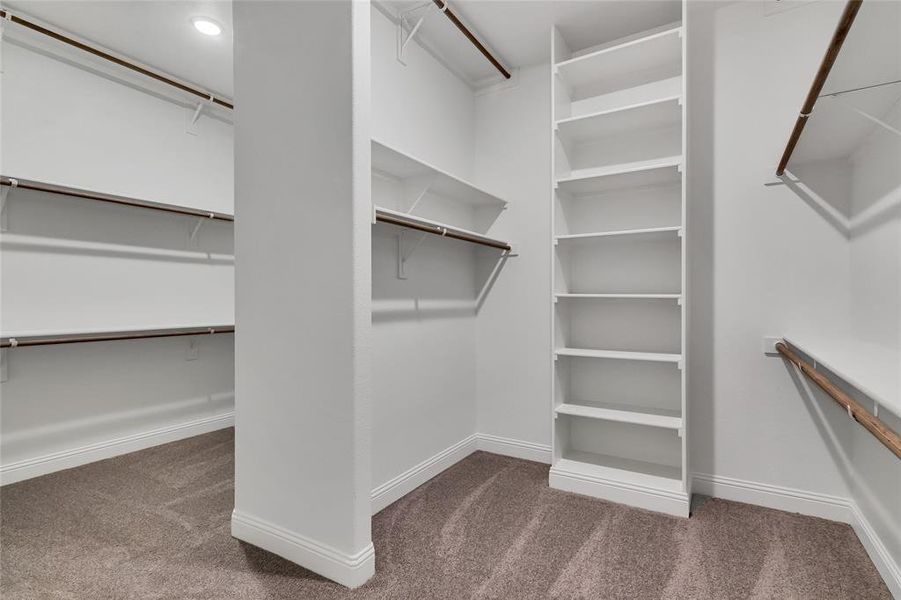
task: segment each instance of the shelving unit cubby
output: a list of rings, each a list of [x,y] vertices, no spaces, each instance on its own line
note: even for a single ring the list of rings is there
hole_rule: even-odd
[[[685,183],[683,175],[685,148],[684,31],[681,24],[649,23],[648,28],[617,40],[599,40],[595,47],[572,50],[559,30],[552,30],[552,188],[553,349],[553,462],[548,482],[553,487],[681,516],[688,516],[690,493],[686,448],[687,414],[685,379]]]

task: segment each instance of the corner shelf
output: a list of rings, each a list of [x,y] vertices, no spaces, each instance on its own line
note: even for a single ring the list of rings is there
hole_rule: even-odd
[[[507,206],[507,201],[424,161],[399,151],[373,139],[371,143],[372,170],[400,180],[419,179],[430,179],[429,190],[445,198],[475,207],[493,207],[501,210]]]
[[[660,428],[677,430],[681,429],[683,421],[677,410],[673,411],[643,407],[635,407],[627,405],[604,403],[582,404],[562,403],[555,408],[556,414],[563,414],[573,416],[641,425]]]

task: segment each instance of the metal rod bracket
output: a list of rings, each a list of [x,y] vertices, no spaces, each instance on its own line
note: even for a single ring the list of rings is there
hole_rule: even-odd
[[[418,32],[425,19],[437,8],[435,4],[431,2],[427,2],[400,13],[397,28],[397,60],[406,67],[405,56],[407,47],[414,38]],[[412,13],[422,10],[424,7],[425,11],[412,26],[409,17]],[[446,6],[441,10],[441,12],[446,12]]]
[[[0,186],[0,231],[7,231],[7,210],[6,212],[8,198],[12,190],[18,186],[18,179],[10,178],[8,186]]]

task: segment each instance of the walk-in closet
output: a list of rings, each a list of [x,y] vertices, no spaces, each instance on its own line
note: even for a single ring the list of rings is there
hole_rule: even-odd
[[[901,0],[47,0],[0,0],[0,596],[10,599],[623,599],[890,599],[901,593]]]

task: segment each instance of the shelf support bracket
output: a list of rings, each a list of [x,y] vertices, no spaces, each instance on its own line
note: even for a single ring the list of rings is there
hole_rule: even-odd
[[[7,231],[7,200],[13,189],[18,186],[18,179],[10,178],[8,186],[0,186],[0,231]]]
[[[397,28],[397,61],[406,66],[406,63],[404,59],[406,50],[410,42],[414,39],[425,19],[437,9],[441,12],[445,12],[449,6],[446,1],[443,7],[439,9],[435,3],[430,1],[422,4],[400,13]],[[426,9],[416,21],[415,24],[411,24],[410,16],[414,13]]]
[[[202,217],[198,218],[189,235],[189,243],[195,242],[198,233],[200,229],[204,222],[208,219],[212,219],[216,216],[212,213],[209,213],[207,217]]]
[[[403,184],[404,188],[404,199],[406,207],[405,213],[412,214],[436,180],[437,176],[430,175],[411,177],[404,180]]]
[[[212,105],[214,101],[214,95],[209,95],[208,97],[198,102],[186,125],[186,133],[197,136],[200,133],[197,127],[197,123],[201,115],[204,108]]]
[[[427,234],[426,232],[419,233],[416,239],[410,246],[405,248],[404,240],[405,238],[405,232],[400,232],[397,237],[397,275],[398,279],[407,280],[406,269],[406,264],[414,252],[419,246]]]

